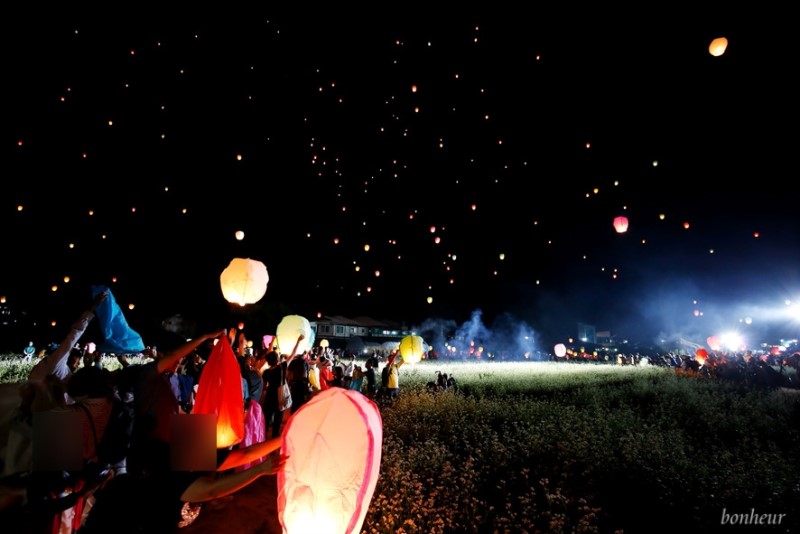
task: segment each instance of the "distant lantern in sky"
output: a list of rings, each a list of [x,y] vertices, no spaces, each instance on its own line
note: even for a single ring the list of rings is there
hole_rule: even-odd
[[[53,285],[51,288],[52,293],[53,292],[56,292],[58,290],[58,286],[57,285]]]
[[[240,241],[244,239],[244,232],[241,230],[239,230],[235,232],[235,238]]]
[[[430,304],[433,302],[433,298],[429,296],[428,298],[427,296],[427,303]]]
[[[629,223],[627,217],[623,216],[619,216],[613,219],[613,225],[617,233],[623,233],[627,231]]]
[[[339,244],[339,238],[337,237],[336,238],[335,237],[333,241],[334,243],[335,244]]]
[[[720,37],[713,40],[709,46],[709,53],[713,56],[717,57],[722,55],[725,51],[728,44],[728,40],[724,37]]]
[[[70,282],[70,278],[69,276],[65,276],[63,279],[64,283],[68,283]]]
[[[22,205],[18,205],[17,208],[17,210],[20,212],[24,210],[22,209],[24,209]]]
[[[658,215],[660,220],[664,220],[665,219],[665,215],[666,214],[662,213]]]
[[[412,85],[411,88],[412,93],[416,93],[418,88],[417,89],[417,85]]]
[[[683,223],[683,227],[686,229],[689,229],[690,228],[690,224],[688,221]]]
[[[7,300],[6,296],[0,296],[0,304],[4,304],[8,301]]]
[[[369,244],[365,244],[364,247],[364,251],[367,252],[370,250],[370,246]]]
[[[505,255],[504,253],[500,253],[499,256],[499,258],[501,261],[505,259]]]
[[[431,226],[430,228],[430,232],[433,233],[437,232],[436,231],[436,227],[435,226]]]
[[[135,308],[135,304],[131,303],[127,305],[129,310],[133,310]]]
[[[225,299],[229,302],[238,304],[242,306],[258,302],[265,294],[269,278],[266,266],[262,262],[252,259],[234,258],[222,273],[220,277],[221,290]]]

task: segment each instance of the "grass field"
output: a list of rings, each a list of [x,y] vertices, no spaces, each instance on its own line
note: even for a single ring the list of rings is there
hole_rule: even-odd
[[[381,405],[384,433],[381,475],[362,531],[370,533],[637,532],[731,532],[731,513],[740,521],[759,516],[776,524],[746,527],[746,531],[800,532],[800,402],[799,390],[748,388],[742,384],[674,375],[670,368],[539,362],[522,363],[426,361],[401,367],[401,394],[393,405]],[[449,373],[458,380],[458,392],[428,392],[426,385],[438,371]],[[16,371],[0,373],[0,377],[16,375]]]

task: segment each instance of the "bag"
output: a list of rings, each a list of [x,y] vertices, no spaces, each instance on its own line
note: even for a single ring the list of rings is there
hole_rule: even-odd
[[[112,408],[108,422],[102,438],[98,441],[93,419],[89,410],[83,403],[77,403],[84,412],[89,421],[94,436],[95,448],[95,455],[92,459],[84,461],[84,471],[90,479],[102,476],[107,469],[119,463],[127,457],[129,448],[133,424],[133,407],[118,399],[114,399]]]
[[[278,388],[278,408],[280,411],[284,411],[292,407],[292,401],[291,392],[285,376],[285,369],[283,365],[281,365],[281,383]]]

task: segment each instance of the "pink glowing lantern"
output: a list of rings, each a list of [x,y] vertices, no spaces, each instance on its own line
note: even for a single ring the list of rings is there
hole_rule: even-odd
[[[566,354],[566,347],[563,343],[559,343],[554,346],[554,352],[557,357],[564,357]]]
[[[281,435],[282,442],[281,453],[288,456],[285,468],[277,474],[279,519],[284,534],[356,534],[360,532],[379,477],[382,448],[382,418],[377,405],[360,392],[339,388],[330,388],[315,395],[290,417]]]
[[[614,218],[613,225],[617,233],[624,233],[627,231],[629,223],[627,217],[623,216],[619,216]]]
[[[721,345],[720,341],[718,337],[713,335],[707,338],[707,343],[709,347],[710,348],[714,351],[716,351],[720,350],[721,346]]]

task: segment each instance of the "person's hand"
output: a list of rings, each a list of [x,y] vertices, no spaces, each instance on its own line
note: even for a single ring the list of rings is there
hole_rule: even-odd
[[[91,308],[90,306],[90,311],[94,312],[95,310],[99,305],[101,303],[108,297],[108,290],[104,290],[104,291],[97,295],[92,303]]]
[[[298,342],[303,340],[304,338],[305,340],[305,337],[303,333],[300,333],[299,337],[298,335]]]
[[[264,461],[259,466],[264,474],[275,474],[284,469],[286,461],[288,460],[288,455],[272,453],[267,455]]]
[[[213,339],[227,335],[227,333],[225,329],[222,329],[208,333],[204,336],[206,340],[207,339]]]

